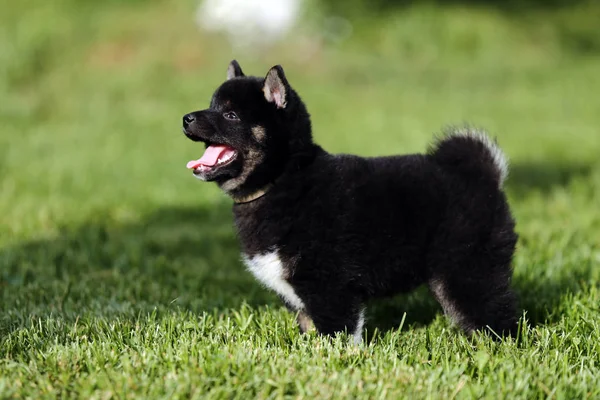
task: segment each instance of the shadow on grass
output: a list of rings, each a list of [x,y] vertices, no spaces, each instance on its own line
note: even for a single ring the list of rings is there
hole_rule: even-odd
[[[542,193],[547,193],[556,188],[567,186],[573,179],[581,177],[586,177],[590,175],[593,167],[589,164],[574,162],[561,162],[555,163],[548,161],[541,161],[539,162],[523,162],[511,165],[508,179],[506,183],[507,189],[521,198],[529,194],[533,191],[538,191]]]
[[[144,312],[159,307],[179,307],[194,313],[240,307],[244,302],[254,307],[265,305],[277,306],[281,304],[274,294],[262,288],[244,268],[240,261],[238,244],[234,234],[230,203],[223,202],[212,205],[161,208],[137,221],[126,223],[119,222],[107,215],[100,215],[80,227],[65,227],[53,238],[25,243],[0,250],[0,290],[3,294],[0,314],[4,314],[0,333],[22,324],[32,316],[63,314],[71,319],[83,312],[101,315]],[[565,292],[577,292],[588,277],[583,272],[546,277],[542,274],[536,277],[516,276],[514,284],[522,309],[527,311],[529,322],[535,325],[552,321],[557,316],[553,312]],[[405,327],[427,326],[442,310],[424,287],[411,294],[373,302],[369,307],[367,328],[372,333],[375,327],[382,332],[398,328],[406,311]],[[575,177],[590,174],[590,166],[572,165],[519,164],[513,167],[508,187],[515,193],[523,196],[533,190],[545,192],[566,185]]]
[[[517,275],[513,280],[513,288],[518,298],[518,317],[522,316],[525,311],[528,323],[532,326],[557,323],[561,319],[561,315],[557,311],[561,306],[561,300],[568,294],[576,294],[582,290],[582,282],[589,282],[591,277],[591,270],[586,271],[567,271],[559,276],[547,277],[528,277]],[[426,286],[422,286],[413,293],[405,295],[400,295],[390,299],[377,300],[370,303],[368,309],[367,329],[370,339],[374,334],[375,330],[383,334],[391,330],[395,330],[402,326],[403,330],[410,328],[419,328],[430,324],[437,316],[442,314],[441,306],[437,303],[429,292]]]
[[[279,305],[277,297],[263,289],[243,267],[233,226],[230,205],[225,203],[192,207],[167,207],[159,209],[139,220],[128,223],[122,223],[109,215],[101,213],[81,226],[63,228],[52,238],[32,241],[0,249],[0,333],[26,323],[32,318],[52,315],[73,321],[78,315],[89,314],[103,316],[133,316],[156,309],[178,308],[195,313],[241,307],[244,302],[256,307],[267,304]]]

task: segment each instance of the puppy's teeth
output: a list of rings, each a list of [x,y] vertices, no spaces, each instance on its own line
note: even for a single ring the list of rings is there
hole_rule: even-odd
[[[223,157],[218,159],[217,162],[218,164],[223,163],[229,160],[230,158],[231,160],[232,155],[230,154],[228,154]]]

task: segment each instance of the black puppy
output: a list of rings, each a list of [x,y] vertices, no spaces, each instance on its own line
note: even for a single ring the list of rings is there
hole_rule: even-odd
[[[305,332],[313,322],[319,333],[332,334],[346,330],[361,340],[366,300],[405,292],[426,283],[447,314],[467,333],[487,327],[498,333],[512,333],[516,327],[515,299],[510,287],[512,258],[517,238],[513,220],[502,187],[507,171],[507,162],[501,150],[484,134],[467,128],[449,131],[429,149],[428,154],[371,158],[330,154],[312,142],[310,118],[303,102],[289,84],[280,65],[271,68],[264,79],[244,75],[238,63],[233,60],[228,68],[227,79],[215,92],[208,109],[183,116],[183,128],[187,138],[205,143],[207,147],[201,159],[187,163],[198,179],[216,182],[234,201],[233,211],[246,266],[265,286],[275,291],[290,309],[297,311],[300,329]]]

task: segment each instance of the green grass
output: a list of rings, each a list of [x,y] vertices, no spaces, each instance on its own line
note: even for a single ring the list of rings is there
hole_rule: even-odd
[[[264,51],[232,53],[222,38],[205,36],[192,25],[193,2],[90,2],[59,0],[52,2],[4,2],[0,24],[0,398],[356,398],[600,398],[600,101],[600,56],[569,52],[545,18],[541,24],[480,9],[408,8],[382,18],[355,23],[353,37],[340,44],[315,40],[315,35]],[[496,342],[481,335],[469,340],[450,325],[425,290],[369,305],[365,346],[356,348],[344,336],[331,340],[298,334],[293,319],[273,294],[260,287],[241,265],[227,198],[211,185],[199,183],[185,170],[185,162],[198,156],[199,148],[180,135],[180,118],[185,112],[205,107],[231,58],[237,57],[245,71],[261,75],[273,64],[281,62],[312,113],[316,139],[330,151],[375,155],[422,151],[443,125],[467,121],[490,130],[513,161],[507,189],[520,236],[513,279],[524,312],[519,339]]]

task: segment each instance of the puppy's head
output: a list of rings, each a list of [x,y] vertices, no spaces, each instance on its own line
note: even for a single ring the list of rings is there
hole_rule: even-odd
[[[281,66],[276,66],[270,69],[265,78],[245,76],[239,64],[235,60],[230,63],[227,72],[227,80],[215,91],[208,109],[187,114],[183,118],[183,131],[188,138],[194,141],[204,143],[206,148],[201,158],[189,162],[187,167],[193,170],[194,176],[205,181],[215,181],[225,191],[235,197],[246,196],[275,180],[283,170],[289,159],[296,153],[301,152],[312,145],[310,119],[305,107],[301,100],[289,84]]]

